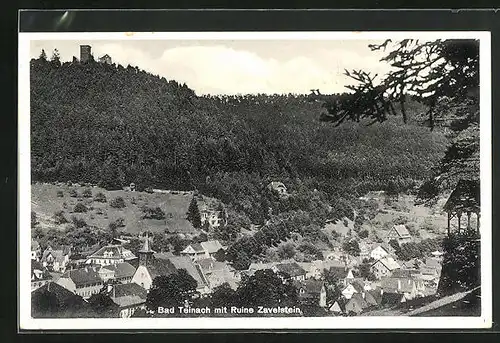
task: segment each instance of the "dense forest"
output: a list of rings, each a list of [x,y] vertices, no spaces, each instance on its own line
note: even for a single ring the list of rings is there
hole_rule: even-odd
[[[337,215],[336,206],[350,197],[354,198],[370,190],[386,189],[394,191],[408,190],[430,175],[430,170],[443,155],[446,141],[441,133],[431,132],[414,121],[404,125],[396,119],[370,126],[358,122],[337,127],[320,121],[321,104],[304,95],[198,96],[188,87],[145,72],[136,67],[94,62],[80,63],[76,61],[61,63],[57,57],[49,60],[44,55],[31,61],[31,113],[32,181],[73,181],[94,183],[108,189],[117,189],[134,181],[139,189],[150,187],[178,190],[197,189],[203,193],[218,198],[256,223],[262,223],[271,216],[291,209],[308,211],[301,199],[288,200],[290,207],[280,210],[279,205],[269,211],[271,198],[265,193],[268,182],[277,180],[285,183],[291,194],[302,194],[306,199],[316,198],[332,207],[329,215]],[[406,106],[410,117],[419,116],[422,104]]]

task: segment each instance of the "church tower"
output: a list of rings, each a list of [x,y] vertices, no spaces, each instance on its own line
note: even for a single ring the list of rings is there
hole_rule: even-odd
[[[139,257],[139,265],[147,266],[147,265],[151,260],[153,257],[154,252],[150,247],[150,243],[149,238],[147,233],[146,235],[143,247],[138,251]]]

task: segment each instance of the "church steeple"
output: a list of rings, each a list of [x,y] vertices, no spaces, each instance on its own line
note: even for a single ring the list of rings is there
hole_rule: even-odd
[[[147,232],[144,243],[144,244],[141,250],[138,251],[139,257],[139,264],[142,265],[147,265],[147,264],[153,257],[151,256],[155,253],[154,252],[150,247],[150,243],[149,238]]]

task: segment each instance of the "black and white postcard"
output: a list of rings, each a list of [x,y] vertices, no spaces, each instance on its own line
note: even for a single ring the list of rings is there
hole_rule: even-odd
[[[29,330],[94,329],[275,329],[489,328],[492,316],[491,245],[491,69],[489,32],[141,32],[137,33],[19,33],[19,284],[20,328]]]

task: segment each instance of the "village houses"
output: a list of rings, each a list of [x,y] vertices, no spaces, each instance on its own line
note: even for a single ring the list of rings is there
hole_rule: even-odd
[[[134,314],[136,310],[146,308],[145,304],[147,296],[147,290],[135,283],[129,283],[125,284],[108,284],[104,293],[109,296],[113,302],[119,306],[119,317],[124,318],[129,318]]]
[[[280,272],[288,276],[291,280],[300,281],[304,281],[306,278],[306,271],[296,262],[288,262],[286,263],[281,263],[274,265],[271,269],[276,273]]]
[[[31,289],[32,291],[40,287],[41,287],[52,280],[52,276],[46,268],[39,262],[35,260],[31,260]]]
[[[87,258],[86,263],[88,264],[105,266],[125,262],[129,262],[135,260],[137,257],[129,250],[125,248],[120,244],[114,245],[108,245],[101,248],[96,251]]]
[[[400,268],[400,267],[399,263],[390,256],[387,256],[383,258],[376,261],[371,265],[370,269],[371,271],[377,279],[381,279],[383,277],[391,276],[392,272],[395,270]]]
[[[387,238],[389,243],[392,239],[393,240],[397,241],[399,245],[406,243],[408,243],[412,241],[412,237],[409,232],[405,225],[400,224],[402,225],[394,225],[392,229],[389,232]]]
[[[207,242],[195,243],[191,244],[184,249],[181,253],[182,256],[188,256],[195,260],[208,258],[212,257],[221,249],[223,249],[223,247],[218,240],[205,241]]]
[[[103,266],[100,268],[98,272],[104,282],[111,280],[124,284],[132,282],[132,278],[135,273],[136,269],[134,266],[127,262],[122,262],[120,263]]]
[[[99,275],[98,271],[99,267],[86,266],[88,267],[78,269],[70,270],[66,271],[56,282],[56,283],[70,291],[80,296],[85,299],[87,299],[91,296],[100,292],[104,284],[104,282]]]
[[[323,282],[318,280],[311,279],[303,281],[294,281],[294,285],[298,291],[298,296],[300,301],[305,304],[317,305],[323,308],[327,306],[326,297],[326,288]]]
[[[49,246],[43,253],[40,260],[42,263],[43,267],[47,267],[50,270],[57,272],[64,272],[69,261],[71,254],[71,247],[67,246],[63,246],[59,249],[53,249]]]
[[[42,253],[42,251],[40,245],[37,241],[33,240],[31,240],[31,260],[39,261],[41,257]]]

